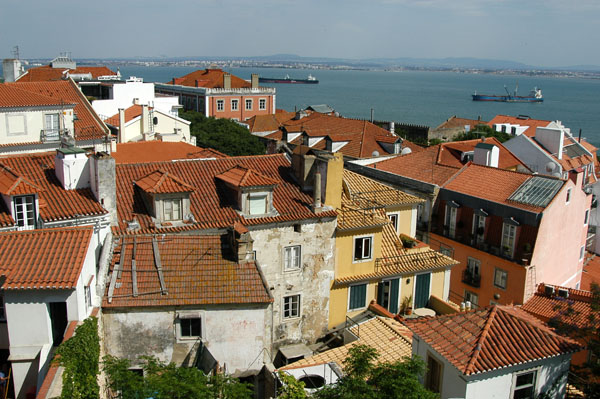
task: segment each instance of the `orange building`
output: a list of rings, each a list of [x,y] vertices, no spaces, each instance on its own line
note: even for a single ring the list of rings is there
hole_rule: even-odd
[[[245,121],[257,115],[275,114],[276,89],[268,87],[258,87],[258,74],[253,74],[250,82],[219,69],[208,69],[204,70],[198,70],[179,78],[174,78],[168,83],[155,83],[155,89],[156,93],[179,97],[179,103],[183,105],[184,109],[200,112],[207,116],[212,116],[218,118],[227,118],[239,121]]]

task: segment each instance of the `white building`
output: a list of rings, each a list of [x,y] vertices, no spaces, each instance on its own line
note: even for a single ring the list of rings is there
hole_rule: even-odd
[[[557,335],[539,320],[518,308],[497,305],[488,308],[429,318],[407,320],[406,324],[413,332],[412,353],[419,356],[426,362],[427,370],[424,380],[425,387],[440,394],[441,399],[459,398],[470,399],[488,398],[493,399],[531,398],[547,392],[552,398],[564,398],[571,354],[583,348],[574,341]]]

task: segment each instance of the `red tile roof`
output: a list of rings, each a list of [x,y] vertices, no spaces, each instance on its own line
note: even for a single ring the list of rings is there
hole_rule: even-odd
[[[530,137],[534,137],[537,127],[546,127],[552,122],[547,120],[540,120],[528,118],[521,118],[512,116],[504,115],[497,115],[491,120],[486,124],[491,127],[496,124],[510,124],[530,127],[523,132],[523,133]]]
[[[524,182],[534,177],[533,175],[490,167],[482,166],[470,163],[464,167],[451,179],[442,187],[445,189],[513,207],[519,208],[533,212],[541,212],[545,207],[526,204],[508,199]],[[482,190],[482,182],[494,182],[485,186],[485,190]],[[556,180],[550,177],[539,175],[535,175],[535,177]]]
[[[224,88],[224,71],[220,69],[208,69],[204,70],[198,70],[190,73],[179,78],[175,78],[175,85],[180,85],[193,87],[214,88]],[[232,74],[231,77],[231,88],[251,88],[251,83]],[[173,84],[172,80],[167,83],[168,84]]]
[[[590,317],[593,313],[591,304],[593,297],[592,292],[563,287],[554,286],[554,294],[550,295],[545,292],[545,284],[538,284],[538,290],[521,308],[545,322],[561,316],[563,321],[580,328],[585,327],[590,325]],[[568,294],[568,299],[558,296],[558,289],[565,290]],[[596,320],[596,324],[600,327],[600,320]]]
[[[158,193],[164,194],[165,193],[181,193],[194,191],[193,187],[187,184],[177,177],[163,170],[157,170],[135,181],[136,185],[146,192],[155,194]]]
[[[155,162],[178,160],[213,158],[224,158],[228,156],[214,149],[198,147],[184,142],[166,142],[154,140],[152,141],[121,143],[117,144],[117,151],[111,153],[117,164]]]
[[[100,140],[105,138],[109,134],[109,130],[99,118],[84,95],[73,81],[70,79],[57,81],[24,83],[20,81],[15,83],[8,83],[6,84],[16,88],[56,99],[58,101],[63,101],[70,104],[76,104],[74,110],[78,118],[74,121],[75,135],[75,140]]]
[[[435,128],[435,130],[442,129],[458,128],[457,127],[463,128],[468,125],[472,128],[476,127],[478,125],[485,124],[489,123],[478,118],[477,120],[453,116],[444,122]]]
[[[441,165],[450,166],[460,168],[467,163],[467,159],[461,159],[462,153],[474,151],[477,144],[484,142],[484,143],[494,145],[499,148],[499,158],[498,167],[502,169],[510,169],[519,167],[528,168],[525,164],[511,152],[503,146],[501,142],[493,137],[482,140],[478,139],[444,143],[439,145],[439,150],[437,159],[437,163]]]
[[[295,112],[289,112],[282,110],[276,110],[276,114],[256,115],[245,122],[249,125],[249,129],[251,133],[260,132],[272,132],[276,131],[286,122],[290,120],[295,116]]]
[[[80,66],[75,69],[61,68],[53,68],[49,65],[44,65],[46,66],[35,67],[28,69],[25,74],[18,79],[18,82],[43,82],[60,80],[68,76],[68,74],[84,74],[91,73],[93,78],[96,79],[100,76],[116,75],[116,73],[104,66]]]
[[[54,169],[54,161],[55,153],[36,153],[0,158],[0,168],[11,169],[11,174],[20,176],[38,187],[39,207],[39,216],[45,223],[55,221],[70,219],[78,216],[94,216],[108,213],[96,200],[90,189],[64,190],[56,177]],[[6,227],[14,225],[10,212],[4,208],[0,210],[0,227]]]
[[[39,192],[40,188],[17,174],[12,170],[0,164],[0,193],[7,196],[33,194]]]
[[[4,84],[0,84],[0,108],[30,107],[31,106],[58,106],[65,105],[70,108],[74,106],[74,103],[65,104],[64,102],[57,98],[47,96],[31,92],[12,85]]]
[[[142,105],[134,104],[124,110],[125,123],[126,123],[142,115]],[[119,127],[119,113],[116,114],[106,119],[104,122],[113,126]],[[151,106],[149,109],[153,109]]]
[[[14,289],[74,289],[83,266],[93,233],[93,227],[70,227],[66,228],[45,229],[15,232],[0,233],[0,274],[6,278],[0,287],[5,290]]]
[[[383,138],[386,137],[390,139],[400,139],[399,137],[380,127],[368,121],[364,120],[352,119],[329,115],[316,112],[297,120],[293,119],[283,123],[282,129],[290,133],[298,133],[303,132],[310,137],[324,137],[328,136],[335,139],[335,141],[350,141],[338,151],[347,156],[358,158],[363,158],[372,157],[374,152],[384,155],[389,154],[380,143],[385,142]],[[423,149],[407,140],[403,140],[402,147],[408,147],[415,153]],[[280,131],[267,136],[269,138],[280,140],[284,134]],[[319,149],[325,149],[325,140],[322,140],[312,148]]]
[[[311,210],[312,199],[310,195],[303,193],[293,178],[290,163],[284,154],[262,156],[234,157],[212,160],[194,160],[183,162],[161,162],[133,164],[119,164],[116,169],[118,218],[120,223],[116,230],[123,232],[127,231],[127,221],[137,220],[141,227],[141,233],[158,232],[143,203],[135,193],[133,182],[159,169],[172,173],[196,190],[190,194],[191,211],[196,222],[184,226],[161,229],[161,232],[170,232],[186,230],[197,230],[211,228],[220,228],[232,226],[237,220],[246,226],[323,217],[336,217],[335,211],[327,211],[316,214]],[[238,213],[227,189],[215,177],[238,165],[255,171],[277,182],[273,190],[273,204],[277,212],[276,216],[245,218]]]
[[[600,284],[600,256],[588,252],[584,264],[581,280],[581,289],[587,291],[591,290],[592,283]]]
[[[471,375],[551,357],[580,350],[581,346],[575,342],[557,335],[540,321],[526,312],[514,307],[496,305],[488,308],[442,316],[405,320],[405,324],[421,339],[456,367],[463,375]]]
[[[109,303],[109,285],[103,301],[103,308],[122,307],[202,305],[229,304],[251,304],[255,303],[266,304],[272,301],[267,288],[254,262],[239,263],[229,259],[227,252],[231,250],[223,246],[224,241],[221,236],[183,235],[164,235],[156,240],[157,254],[153,250],[153,236],[123,237],[116,247],[110,273],[115,273],[116,266],[122,269],[121,277],[117,279],[112,298]],[[165,285],[166,293],[161,290],[161,284],[155,261],[155,255],[159,256]],[[133,256],[135,260],[135,272],[137,296],[133,296],[134,291],[132,261]]]
[[[268,177],[254,170],[237,165],[216,176],[217,179],[219,179],[236,187],[272,186],[278,184],[277,180]]]

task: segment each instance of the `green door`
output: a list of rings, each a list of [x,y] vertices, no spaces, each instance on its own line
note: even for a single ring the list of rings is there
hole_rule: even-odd
[[[390,296],[389,311],[394,314],[398,313],[399,288],[399,279],[394,279],[392,280],[391,281],[390,292]]]
[[[414,309],[421,308],[427,306],[429,299],[431,272],[426,274],[421,274],[416,276],[416,282],[414,304]]]
[[[394,279],[392,280],[387,280],[383,281],[378,284],[377,303],[394,314],[398,313],[399,282],[399,279]]]

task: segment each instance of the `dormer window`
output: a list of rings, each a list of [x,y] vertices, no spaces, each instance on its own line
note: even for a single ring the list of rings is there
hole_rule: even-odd
[[[240,213],[246,217],[252,217],[271,216],[277,213],[273,205],[273,191],[277,181],[254,170],[238,165],[216,176],[216,178],[224,183],[231,190],[235,192],[235,195],[231,195],[230,198],[237,198],[237,208]]]
[[[18,230],[28,230],[35,229],[38,211],[37,193],[39,188],[7,167],[0,166],[0,193],[4,199],[7,208],[11,210],[11,215]]]
[[[36,212],[35,211],[35,197],[32,195],[27,195],[25,196],[15,196],[13,200],[14,208],[14,217],[15,223],[19,230],[26,230],[35,229]]]
[[[164,223],[193,221],[190,210],[190,195],[195,189],[180,179],[169,172],[158,170],[138,180],[134,183],[143,191],[143,199],[150,214],[157,219],[157,223]]]

